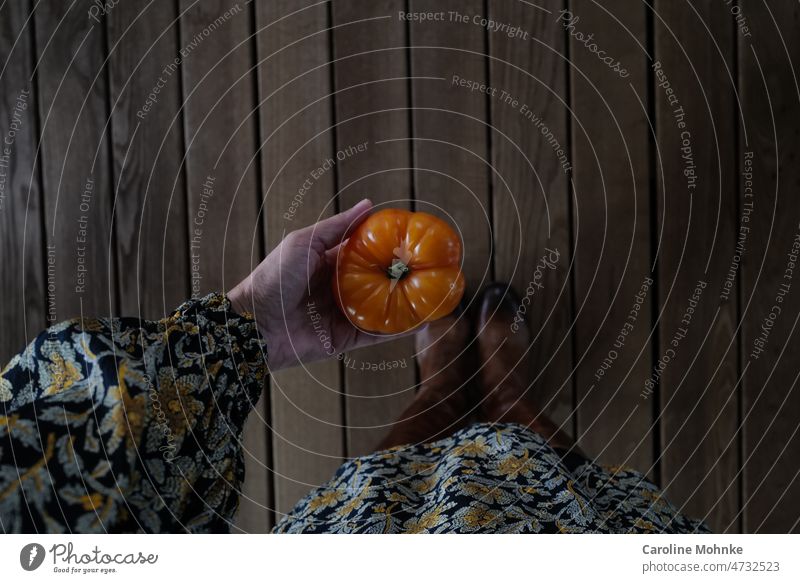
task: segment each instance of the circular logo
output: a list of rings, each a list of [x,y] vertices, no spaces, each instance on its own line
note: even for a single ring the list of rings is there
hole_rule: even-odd
[[[27,571],[33,571],[40,567],[45,558],[45,550],[43,546],[37,543],[30,543],[23,547],[20,553],[20,563],[23,569]]]

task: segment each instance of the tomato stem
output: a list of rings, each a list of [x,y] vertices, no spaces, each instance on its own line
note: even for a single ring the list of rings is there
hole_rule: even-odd
[[[402,261],[398,259],[394,259],[391,265],[387,271],[389,278],[395,280],[399,280],[403,278],[411,269]]]

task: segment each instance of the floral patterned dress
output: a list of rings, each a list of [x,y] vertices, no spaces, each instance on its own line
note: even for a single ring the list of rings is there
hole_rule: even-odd
[[[231,528],[244,476],[242,433],[245,420],[260,396],[267,373],[266,351],[251,316],[235,314],[225,296],[214,294],[184,303],[170,317],[154,322],[130,318],[69,320],[44,331],[0,373],[0,529],[4,532],[227,532]],[[520,426],[477,424],[435,443],[395,448],[345,462],[330,482],[311,493],[277,524],[275,532],[684,532],[705,531],[703,524],[683,517],[652,484],[631,469],[603,468],[574,454],[554,451],[540,436]]]
[[[400,533],[584,533],[708,532],[704,524],[686,518],[662,496],[658,488],[634,470],[615,467],[601,467],[573,452],[556,451],[539,435],[517,424],[484,424],[463,428],[450,437],[430,444],[397,447],[345,463],[330,482],[307,496],[277,525],[275,532]]]

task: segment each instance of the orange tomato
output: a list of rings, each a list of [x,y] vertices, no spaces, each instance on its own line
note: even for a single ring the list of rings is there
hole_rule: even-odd
[[[360,224],[339,251],[333,283],[333,290],[339,307],[354,325],[366,331],[389,334],[405,332],[423,323],[441,318],[454,310],[463,296],[465,281],[460,269],[462,245],[457,234],[445,221],[426,213],[387,208],[373,214]]]

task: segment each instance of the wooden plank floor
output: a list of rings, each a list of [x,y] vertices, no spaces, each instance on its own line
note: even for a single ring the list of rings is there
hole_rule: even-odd
[[[800,236],[800,152],[798,5],[789,0],[721,2],[546,0],[531,3],[514,0],[171,0],[114,6],[101,15],[91,0],[69,3],[7,2],[0,5],[0,137],[5,147],[0,153],[0,361],[8,360],[48,323],[83,314],[160,317],[185,298],[232,287],[290,232],[370,197],[376,204],[435,212],[460,228],[465,244],[469,302],[491,280],[507,281],[530,300],[526,315],[535,337],[523,363],[548,413],[603,463],[634,466],[662,485],[671,501],[720,532],[796,532],[800,530],[799,417],[800,284],[796,267]],[[247,424],[244,442],[247,476],[235,531],[266,532],[307,492],[324,482],[344,460],[370,452],[414,396],[418,383],[411,338],[273,375]],[[330,157],[337,161],[298,199],[299,188]],[[361,144],[363,152],[337,159],[336,153]],[[437,19],[407,19],[406,12],[435,14]],[[389,372],[372,370],[379,363],[398,363]]]
[[[731,290],[730,299],[721,297],[718,283],[724,281],[735,249],[736,205],[728,193],[737,191],[733,92],[709,91],[707,87],[722,86],[731,81],[735,36],[728,17],[712,3],[695,3],[695,12],[678,10],[674,2],[657,3],[659,17],[654,23],[653,53],[670,79],[675,97],[672,103],[665,91],[657,91],[655,103],[659,157],[664,171],[658,185],[658,231],[661,241],[682,241],[682,245],[661,243],[658,255],[658,295],[661,307],[658,331],[659,358],[679,339],[674,355],[661,377],[659,435],[663,445],[660,476],[669,496],[686,502],[686,511],[705,518],[716,532],[735,531],[740,527],[737,515],[740,485],[736,475],[738,462],[736,443],[738,405],[736,325],[737,321],[736,289]],[[680,155],[688,133],[695,166],[705,169],[703,179],[695,183],[682,172],[686,161]],[[697,35],[695,21],[699,15],[709,29],[708,35]],[[685,339],[680,339],[683,329],[689,329]]]
[[[770,8],[748,0],[741,4],[749,15],[754,41],[739,35],[738,67],[742,110],[739,132],[740,151],[739,162],[742,215],[750,212],[749,228],[746,240],[747,249],[741,281],[740,310],[743,332],[741,336],[742,414],[744,425],[742,502],[739,510],[745,531],[772,532],[797,532],[800,528],[800,514],[790,501],[796,500],[800,491],[797,462],[800,451],[800,437],[795,412],[800,409],[797,355],[800,342],[796,257],[800,238],[800,208],[796,195],[800,180],[797,156],[800,89],[794,79],[800,48],[800,40],[790,30],[800,17],[800,8],[797,4],[780,2]]]
[[[29,12],[22,3],[4,5],[0,12],[0,53],[4,57],[3,73],[0,77],[0,88],[3,97],[0,101],[0,133],[4,140],[3,178],[0,184],[0,288],[5,299],[0,310],[0,361],[5,362],[45,326],[56,322],[55,307],[48,304],[48,282],[53,284],[55,276],[52,254],[46,247],[44,215],[40,172],[36,162],[39,127],[37,113],[37,100],[32,73],[36,60],[33,34],[28,24]],[[11,144],[4,142],[9,135],[13,123],[15,134]],[[52,316],[48,316],[48,307],[53,309]],[[48,271],[48,256],[52,262]],[[51,295],[56,289],[51,287]]]
[[[637,467],[654,479],[658,474],[654,445],[652,401],[640,397],[643,378],[651,373],[653,340],[649,318],[653,304],[654,275],[650,245],[652,201],[649,191],[651,172],[648,156],[650,132],[646,109],[638,103],[647,99],[648,61],[646,52],[647,8],[642,2],[633,9],[627,0],[608,1],[601,6],[591,1],[576,0],[560,23],[575,26],[570,43],[571,73],[572,123],[575,204],[573,216],[575,237],[576,371],[578,438],[587,444],[588,452],[607,462]],[[589,34],[595,31],[596,43],[625,65],[626,77],[612,67],[596,66],[597,57],[578,40],[577,33]]]

